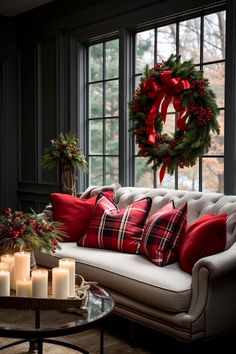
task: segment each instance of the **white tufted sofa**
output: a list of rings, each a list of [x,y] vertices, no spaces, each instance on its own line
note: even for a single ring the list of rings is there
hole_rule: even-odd
[[[42,252],[36,253],[38,264],[54,267],[58,264],[58,258],[65,257],[76,258],[77,272],[87,279],[96,281],[108,289],[116,301],[115,312],[120,315],[153,328],[181,340],[188,342],[206,339],[224,334],[236,329],[236,214],[236,196],[226,196],[222,194],[179,191],[174,190],[128,187],[120,187],[116,192],[115,200],[120,208],[124,207],[136,200],[147,196],[151,197],[153,201],[150,214],[164,206],[169,200],[174,199],[176,207],[188,201],[188,223],[207,213],[216,214],[226,212],[229,216],[227,224],[227,248],[224,252],[200,259],[194,266],[192,275],[182,271],[177,262],[163,267],[159,267],[152,263],[145,256],[116,252],[108,250],[80,247],[73,243],[62,243],[62,250],[53,255],[48,255]]]

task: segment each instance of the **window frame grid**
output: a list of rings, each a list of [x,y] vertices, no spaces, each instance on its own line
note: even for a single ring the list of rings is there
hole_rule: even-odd
[[[91,165],[91,159],[94,157],[102,157],[102,184],[106,184],[106,159],[110,157],[115,157],[119,159],[119,154],[110,154],[106,153],[106,121],[109,119],[119,119],[119,115],[117,116],[106,116],[106,82],[118,81],[119,85],[119,76],[108,79],[106,77],[106,42],[114,40],[118,40],[120,39],[116,36],[112,37],[107,37],[102,40],[95,42],[88,43],[86,52],[86,56],[88,65],[87,64],[86,79],[86,83],[87,91],[86,89],[87,101],[86,99],[87,125],[88,129],[87,130],[87,151],[88,151],[87,155],[89,166]],[[89,74],[90,66],[90,62],[89,57],[90,59],[89,50],[90,46],[98,44],[102,44],[103,48],[102,49],[103,60],[102,69],[102,80],[90,80]],[[97,84],[102,83],[103,96],[102,103],[102,116],[98,117],[90,117],[90,111],[89,107],[90,103],[90,84]],[[102,120],[102,154],[90,154],[90,135],[89,133],[90,121]],[[88,175],[88,183],[91,184],[91,175]],[[119,140],[118,145],[119,147],[120,142]],[[119,104],[118,107],[119,110]]]
[[[176,36],[175,40],[176,48],[176,54],[179,55],[179,33],[180,23],[184,21],[190,20],[196,18],[200,18],[200,43],[199,62],[195,66],[202,70],[203,70],[204,66],[217,64],[222,63],[226,66],[226,53],[224,53],[224,58],[216,60],[208,61],[203,61],[204,55],[204,33],[205,17],[208,15],[213,14],[224,11],[226,16],[226,9],[226,8],[213,10],[208,12],[203,12],[200,14],[194,14],[194,16],[191,16],[167,23],[156,24],[156,26],[152,27],[142,28],[141,30],[133,32],[134,42],[135,44],[133,48],[134,52],[133,59],[133,72],[132,77],[133,87],[136,88],[135,82],[137,82],[137,77],[142,77],[142,73],[136,71],[136,38],[137,34],[143,32],[143,31],[154,30],[154,63],[155,63],[157,59],[158,45],[158,28],[172,24],[176,24]],[[209,154],[205,154],[198,158],[198,191],[202,191],[203,183],[203,164],[202,159],[211,158],[222,158],[225,163],[225,149],[222,155],[219,154],[215,155]],[[175,182],[175,189],[178,190],[179,184],[179,170],[177,167],[174,174]],[[135,152],[135,141],[134,144],[134,150],[133,156],[134,164],[133,175],[134,173],[133,181],[136,181],[136,177],[135,160],[138,156]],[[156,172],[153,170],[153,187],[156,188],[157,184],[155,180],[158,177],[155,177]],[[224,123],[225,121],[225,101],[223,106],[218,107],[220,111],[224,111]],[[225,74],[224,79],[224,87],[225,89],[226,76]],[[224,140],[225,138],[225,125],[224,127]],[[226,22],[225,24],[225,34],[226,32]],[[175,126],[176,124],[176,119],[175,120]],[[176,112],[175,115],[177,117]],[[223,175],[224,177],[224,170]]]

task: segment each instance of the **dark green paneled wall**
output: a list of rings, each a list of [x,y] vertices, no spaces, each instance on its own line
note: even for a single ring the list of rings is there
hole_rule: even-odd
[[[13,21],[0,17],[0,176],[0,209],[10,206],[15,207],[17,202],[17,119],[17,46],[16,29]]]
[[[48,195],[52,192],[57,190],[57,170],[50,172],[42,169],[41,162],[43,151],[48,146],[51,139],[57,136],[58,130],[58,102],[59,98],[58,93],[58,84],[60,80],[57,69],[58,65],[57,36],[42,40],[29,38],[28,41],[21,42],[20,75],[21,88],[19,94],[21,104],[19,124],[20,137],[19,152],[19,166],[20,176],[18,186],[18,200],[19,208],[25,210],[30,207],[37,211],[41,211],[42,205],[49,203]]]
[[[36,163],[35,159],[36,153],[36,128],[35,130],[36,122],[36,114],[35,116],[36,108],[35,75],[35,50],[34,46],[24,46],[20,52],[19,69],[20,69],[19,76],[20,87],[19,98],[20,102],[19,119],[19,182],[24,181],[30,183],[34,183],[36,179]]]

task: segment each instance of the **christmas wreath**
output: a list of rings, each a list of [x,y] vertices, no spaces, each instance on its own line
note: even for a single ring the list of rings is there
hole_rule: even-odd
[[[172,175],[177,167],[183,168],[195,165],[197,158],[208,152],[211,142],[211,132],[219,134],[220,131],[217,119],[218,109],[215,99],[215,94],[209,86],[209,81],[204,78],[202,71],[196,69],[191,59],[181,63],[181,56],[172,54],[168,60],[155,64],[153,68],[146,67],[145,72],[138,87],[135,91],[129,106],[130,119],[134,122],[131,129],[134,132],[139,149],[138,156],[149,157],[147,164],[152,163],[154,168],[160,167],[160,181],[161,183],[166,172]],[[163,132],[163,128],[166,120],[168,107],[171,102],[177,115],[176,128],[175,132],[171,135]]]

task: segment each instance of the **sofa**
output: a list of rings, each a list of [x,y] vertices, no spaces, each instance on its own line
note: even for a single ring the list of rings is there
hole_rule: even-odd
[[[191,272],[184,271],[181,266],[177,255],[175,261],[160,267],[154,263],[145,254],[122,252],[102,248],[78,246],[77,242],[61,242],[62,249],[51,255],[41,252],[36,253],[37,263],[43,266],[54,267],[58,265],[58,259],[67,257],[76,259],[76,271],[86,279],[96,281],[111,293],[115,301],[115,313],[133,321],[147,326],[185,342],[191,342],[200,341],[220,336],[236,330],[236,304],[235,300],[236,288],[236,196],[231,196],[215,193],[209,193],[175,190],[116,186],[114,193],[115,202],[120,210],[145,197],[151,198],[152,202],[148,217],[149,217],[173,200],[176,209],[187,204],[187,226],[205,215],[212,214],[212,215],[227,214],[226,237],[224,249],[208,256],[199,257],[194,264]],[[91,187],[81,197],[89,198],[91,192],[95,195],[101,192],[101,188]],[[48,218],[53,218],[53,208],[50,204],[44,211],[42,215]]]

